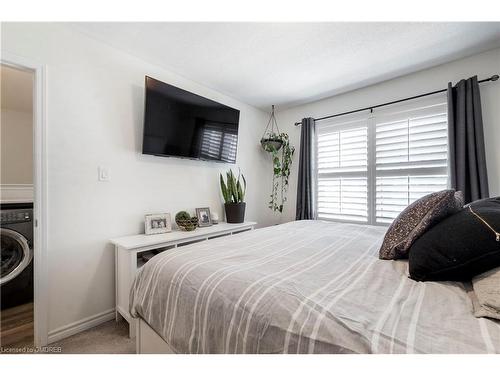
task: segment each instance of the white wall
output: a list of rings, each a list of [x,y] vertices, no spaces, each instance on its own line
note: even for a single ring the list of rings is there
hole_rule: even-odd
[[[293,124],[305,117],[320,117],[399,99],[427,92],[446,88],[449,81],[455,83],[461,79],[477,75],[479,79],[487,78],[495,74],[500,74],[500,49],[495,49],[487,52],[418,72],[364,88],[278,112],[277,116],[280,128],[289,133],[292,144],[299,145],[300,135],[300,126],[296,128]],[[481,92],[487,163],[489,178],[490,196],[500,196],[500,81],[481,84]],[[289,201],[284,213],[284,221],[294,220],[295,216],[297,177],[298,168],[296,164],[292,171],[290,181]]]
[[[0,116],[1,130],[0,136],[1,142],[0,148],[1,170],[0,180],[2,185],[7,184],[33,184],[33,117],[32,113],[22,112],[2,108]]]
[[[221,214],[223,209],[218,184],[218,173],[227,169],[230,165],[141,155],[144,77],[148,75],[241,110],[239,143],[236,169],[240,166],[248,181],[247,206],[246,219],[258,221],[260,226],[271,224],[275,220],[267,208],[271,163],[260,149],[259,140],[268,119],[265,113],[186,79],[94,40],[60,24],[14,24],[2,23],[2,52],[7,52],[46,64],[47,70],[48,214],[49,294],[49,332],[67,325],[113,308],[114,304],[114,250],[107,240],[113,237],[143,232],[143,214],[158,212],[175,212],[185,209],[194,212],[195,207],[209,207]],[[111,182],[97,182],[98,165],[109,168]]]

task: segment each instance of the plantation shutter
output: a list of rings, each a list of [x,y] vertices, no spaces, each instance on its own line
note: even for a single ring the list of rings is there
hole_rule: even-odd
[[[322,124],[318,128],[317,155],[318,165],[318,189],[317,200],[318,218],[325,219],[347,220],[361,222],[368,222],[368,199],[367,172],[368,158],[367,149],[368,145],[367,122],[365,118],[355,119],[351,118],[349,121],[345,119],[341,122],[332,121]]]
[[[440,190],[446,189],[448,183],[447,166],[447,107],[443,97],[437,97],[376,113],[374,117],[375,129],[375,163],[376,167],[375,196],[375,223],[390,223],[406,206],[425,195]]]
[[[362,113],[338,117],[318,124],[317,147],[317,175],[318,183],[317,200],[318,218],[325,220],[337,220],[376,224],[386,224],[392,222],[403,209],[416,200],[427,194],[447,188],[448,183],[447,160],[447,110],[446,99],[444,94],[376,110],[372,113]]]

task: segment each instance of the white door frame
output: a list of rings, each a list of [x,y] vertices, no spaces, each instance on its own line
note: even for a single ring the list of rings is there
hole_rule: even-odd
[[[33,152],[34,180],[34,294],[34,343],[36,347],[46,346],[48,342],[48,299],[47,280],[48,276],[47,259],[47,169],[46,116],[46,67],[41,63],[22,57],[2,52],[1,63],[20,69],[34,72],[33,108],[34,148]]]

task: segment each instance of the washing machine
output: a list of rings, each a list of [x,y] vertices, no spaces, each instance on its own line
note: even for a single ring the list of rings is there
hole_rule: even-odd
[[[1,217],[0,222],[1,246],[0,296],[1,310],[27,303],[33,301],[33,204],[2,204],[0,213]]]

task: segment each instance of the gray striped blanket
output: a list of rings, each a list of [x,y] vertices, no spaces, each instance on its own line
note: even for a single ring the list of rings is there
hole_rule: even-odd
[[[300,221],[270,227],[178,248],[158,254],[139,271],[131,291],[131,312],[134,317],[142,317],[177,353],[500,353],[500,322],[473,316],[471,302],[462,283],[448,282],[415,282],[407,277],[407,263],[403,261],[382,261],[376,256],[386,229],[381,227],[314,221]]]

